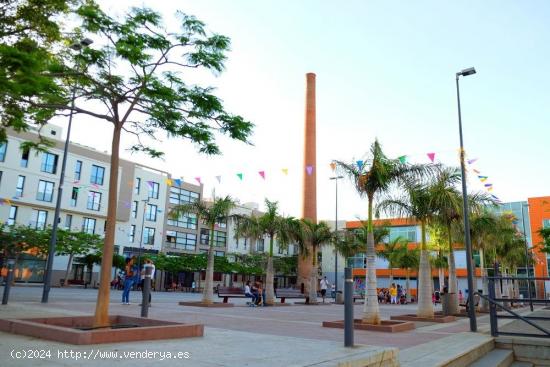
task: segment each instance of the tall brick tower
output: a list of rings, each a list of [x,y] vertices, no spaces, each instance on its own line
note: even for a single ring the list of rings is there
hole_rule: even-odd
[[[302,172],[304,176],[303,187],[302,217],[317,223],[316,188],[316,173],[317,169],[316,160],[316,75],[313,73],[306,73],[306,94],[305,117],[304,154],[304,167]],[[312,256],[315,254],[311,254],[306,258],[299,256],[298,265],[298,285],[304,284],[307,290],[312,268]]]

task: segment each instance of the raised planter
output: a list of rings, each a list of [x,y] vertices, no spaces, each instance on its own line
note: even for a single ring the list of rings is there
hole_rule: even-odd
[[[231,303],[214,302],[212,303],[205,303],[201,301],[183,301],[178,304],[182,306],[204,307],[222,308],[225,307],[232,307],[235,305]]]
[[[435,314],[433,318],[427,317],[419,317],[415,314],[406,314],[404,315],[390,316],[390,320],[396,320],[418,322],[428,322],[445,323],[454,322],[457,318],[454,316],[447,316]]]
[[[365,323],[360,319],[354,319],[354,330],[364,330],[386,332],[400,332],[407,331],[415,329],[414,323],[405,321],[398,321],[382,320],[380,325]],[[344,320],[338,320],[336,321],[324,321],[322,325],[323,327],[336,328],[344,328]]]
[[[134,317],[114,315],[109,317],[111,327],[92,328],[94,317],[88,316],[31,318],[27,319],[0,319],[0,331],[57,341],[65,343],[81,345],[149,340],[184,338],[193,337],[202,337],[204,333],[204,324],[188,324]]]

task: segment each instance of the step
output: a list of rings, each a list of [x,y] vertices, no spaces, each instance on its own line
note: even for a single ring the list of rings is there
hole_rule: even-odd
[[[533,364],[528,362],[524,362],[516,361],[511,364],[511,367],[531,367],[535,366]]]
[[[498,349],[494,349],[488,353],[480,358],[470,365],[470,367],[509,367],[514,361],[513,350]]]
[[[494,341],[492,337],[485,334],[465,332],[458,333],[410,348],[402,350],[399,354],[399,360],[402,367],[464,367],[469,365],[489,352],[494,349]]]

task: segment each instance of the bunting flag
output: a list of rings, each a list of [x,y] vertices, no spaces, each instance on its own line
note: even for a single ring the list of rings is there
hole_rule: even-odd
[[[471,165],[472,164],[478,160],[478,158],[473,158],[475,159],[471,159],[466,162]]]
[[[482,179],[486,179],[489,177],[487,176],[478,175],[478,177],[480,180]]]
[[[9,205],[11,205],[12,204],[10,200],[8,199],[4,199],[5,203]]]
[[[480,171],[475,169],[473,169],[474,172],[478,174],[480,174]]]
[[[200,184],[202,184],[201,181],[201,177],[199,176],[194,178],[196,179],[195,180]]]
[[[306,166],[306,171],[308,176],[312,175],[313,170],[313,166],[309,165]]]
[[[182,182],[182,180],[180,179],[175,179],[174,181],[178,187],[181,186]]]
[[[153,182],[149,180],[150,181],[146,181],[148,185],[152,188],[153,186]]]
[[[408,156],[404,155],[399,157],[398,156],[399,161],[403,164],[407,163],[406,162],[406,157]]]
[[[172,184],[172,180],[168,178],[165,180],[165,181],[168,186],[171,186]]]
[[[336,167],[336,163],[332,162],[331,164],[330,162],[330,166],[333,172],[334,170],[335,172]]]
[[[485,187],[490,187],[493,185],[489,183],[488,184],[484,184]]]
[[[364,162],[365,161],[359,160],[355,163],[357,163],[357,168],[358,166],[359,171],[361,171],[363,167]]]
[[[487,191],[492,191],[493,189],[492,185],[491,187],[489,187],[488,186]]]
[[[243,179],[243,173],[237,173],[237,175],[242,182]]]
[[[286,168],[282,168],[282,172],[285,176],[288,175],[288,169]]]
[[[221,184],[221,176],[216,176],[216,178],[219,184],[220,182]]]
[[[428,158],[429,158],[432,163],[434,162],[435,156],[436,153],[432,153],[434,152],[430,153],[427,153]]]
[[[260,171],[258,172],[261,177],[265,180],[265,171]]]
[[[487,179],[487,177],[483,178],[480,178],[481,183],[482,182],[485,182]]]

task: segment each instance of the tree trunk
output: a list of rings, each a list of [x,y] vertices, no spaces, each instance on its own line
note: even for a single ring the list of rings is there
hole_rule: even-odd
[[[367,245],[366,255],[367,261],[367,267],[366,290],[363,314],[363,322],[373,324],[381,324],[378,300],[377,287],[376,264],[375,262],[376,256],[374,239],[372,221],[372,209],[373,197],[368,197],[368,222]]]
[[[449,293],[449,302],[450,304],[449,309],[451,314],[458,314],[459,310],[458,289],[457,276],[452,237],[450,225],[447,226],[449,245],[449,257],[448,261],[449,269],[449,285],[448,289]]]
[[[65,275],[64,278],[64,285],[68,285],[68,281],[69,273],[71,268],[73,257],[73,256],[72,252],[69,256],[68,262]]]
[[[100,274],[100,282],[97,299],[93,325],[94,327],[109,326],[109,319],[110,285],[110,274],[112,266],[114,247],[116,224],[116,218],[118,187],[119,161],[119,150],[122,124],[115,123],[113,131],[111,159],[110,168],[107,215],[105,236],[104,243]]]
[[[408,267],[406,270],[406,302],[409,303],[411,302],[411,298],[410,283],[410,270]]]
[[[213,304],[213,283],[214,261],[214,250],[213,246],[214,232],[214,223],[211,226],[210,244],[208,254],[208,259],[206,273],[202,302],[206,304]]]
[[[434,316],[434,312],[432,300],[432,292],[433,282],[431,274],[431,269],[426,246],[426,226],[424,222],[421,222],[421,245],[420,260],[418,276],[418,305],[417,316],[433,318]]]
[[[439,291],[442,292],[444,288],[445,281],[444,270],[443,268],[438,268],[438,273],[439,287]]]
[[[313,252],[312,257],[313,258],[310,278],[309,295],[309,304],[316,304],[318,303],[317,296],[317,292],[318,284],[317,280],[318,274],[317,261],[316,263],[317,255],[317,249],[314,245],[312,248]]]
[[[271,305],[275,304],[274,283],[274,277],[273,260],[273,256],[269,254],[267,262],[266,281],[266,301],[265,299],[266,304]]]

